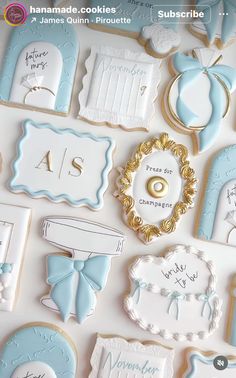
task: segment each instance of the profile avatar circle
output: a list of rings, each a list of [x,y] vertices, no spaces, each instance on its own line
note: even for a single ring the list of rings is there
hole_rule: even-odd
[[[12,3],[5,7],[4,12],[4,18],[7,24],[11,25],[12,26],[18,26],[22,25],[26,21],[27,17],[28,16],[27,11],[23,4],[19,3]]]

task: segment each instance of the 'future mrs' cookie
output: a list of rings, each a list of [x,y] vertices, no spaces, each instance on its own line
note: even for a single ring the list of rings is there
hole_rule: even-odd
[[[236,200],[236,174],[235,170],[236,152],[236,145],[231,145],[219,151],[212,161],[208,176],[202,208],[198,227],[197,236],[201,239],[236,246]]]
[[[164,95],[163,106],[164,113],[169,123],[181,132],[191,134],[194,139],[194,146],[197,153],[203,152],[211,147],[214,143],[219,133],[221,120],[227,115],[230,107],[231,95],[236,88],[236,69],[220,63],[223,57],[214,50],[203,48],[196,48],[188,55],[181,53],[176,53],[171,59],[171,71],[175,76],[168,86]]]
[[[122,207],[123,217],[126,223],[132,230],[136,232],[138,237],[146,244],[153,242],[162,235],[175,231],[178,222],[183,214],[185,214],[189,208],[193,207],[197,181],[195,176],[195,172],[191,167],[188,158],[188,151],[186,147],[177,143],[169,138],[168,134],[161,134],[159,138],[157,137],[152,138],[138,145],[134,152],[123,168],[118,169],[120,174],[117,180],[117,189],[114,194],[121,203]]]
[[[61,24],[48,22],[40,23],[40,20],[55,19],[58,15],[50,14],[30,14],[23,25],[13,28],[11,32],[11,37],[4,57],[3,66],[0,77],[0,102],[6,105],[17,107],[24,107],[36,110],[56,113],[65,116],[69,112],[74,79],[79,49],[79,45],[76,33],[72,26],[68,24],[64,18],[60,16],[63,22]],[[36,18],[36,22],[32,22],[33,18]]]
[[[83,88],[79,95],[79,100],[80,106],[79,117],[88,121],[93,124],[98,125],[106,124],[113,127],[119,126],[128,131],[139,130],[148,130],[151,119],[155,111],[154,106],[154,102],[157,96],[157,89],[160,79],[160,61],[151,57],[146,54],[133,52],[127,49],[115,49],[111,47],[96,47],[92,47],[90,55],[86,62],[86,66],[87,72],[83,80]]]
[[[131,283],[131,288],[129,294],[125,297],[124,304],[124,308],[131,320],[135,322],[141,328],[166,339],[173,339],[177,341],[192,341],[209,337],[218,328],[221,315],[221,301],[216,292],[216,277],[213,262],[208,259],[204,252],[198,250],[190,246],[178,245],[169,249],[163,258],[150,255],[138,257],[134,263],[129,267],[129,276]]]

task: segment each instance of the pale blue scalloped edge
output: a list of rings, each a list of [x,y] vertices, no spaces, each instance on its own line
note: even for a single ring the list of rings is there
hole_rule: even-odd
[[[232,145],[227,147],[220,150],[212,162],[208,177],[207,186],[205,192],[205,196],[203,204],[202,210],[197,236],[201,239],[207,240],[211,240],[214,224],[215,217],[217,209],[218,201],[221,190],[226,183],[233,179],[236,179],[236,168],[235,164],[236,158],[236,145]]]
[[[103,207],[103,196],[109,184],[108,179],[109,172],[111,171],[113,165],[112,158],[112,154],[115,147],[115,143],[113,139],[109,137],[97,137],[89,133],[80,133],[68,128],[64,129],[58,129],[53,126],[49,124],[38,124],[29,119],[23,122],[23,134],[19,142],[17,150],[17,156],[12,166],[13,172],[13,177],[10,182],[9,185],[10,190],[14,192],[24,192],[29,195],[33,198],[39,198],[44,197],[48,198],[54,202],[60,202],[64,201],[75,207],[83,206],[84,205],[95,210],[98,210]],[[23,156],[23,144],[26,138],[28,138],[30,134],[30,128],[32,126],[38,129],[49,129],[58,134],[61,135],[68,133],[72,134],[80,138],[89,138],[97,142],[107,141],[109,145],[105,155],[106,163],[101,175],[102,182],[99,188],[96,193],[97,202],[92,202],[89,198],[85,198],[78,200],[76,200],[69,195],[65,193],[55,196],[48,190],[32,191],[28,186],[24,185],[15,185],[14,182],[18,175],[18,165],[21,160]]]
[[[191,371],[185,375],[185,378],[194,378],[194,374],[196,373],[196,362],[199,361],[205,364],[210,365],[212,364],[213,365],[214,358],[210,357],[206,357],[198,354],[192,354],[190,358],[191,367]],[[227,369],[231,369],[236,368],[236,362],[232,363],[230,361]],[[197,378],[197,376],[195,377]],[[223,375],[222,376],[223,378]]]
[[[56,23],[40,24],[37,22],[32,23],[33,17],[53,19],[58,18],[58,14],[40,14],[30,14],[24,24],[18,27],[12,28],[7,48],[6,48],[1,70],[0,79],[0,99],[2,103],[6,103],[13,104],[10,100],[10,96],[13,79],[19,56],[23,49],[27,47],[30,43],[37,42],[43,42],[45,41],[54,45],[59,50],[63,60],[63,64],[61,76],[56,97],[55,105],[53,111],[61,113],[67,114],[70,108],[70,104],[72,96],[76,70],[80,46],[74,26],[67,23],[65,18],[60,15],[60,18],[64,19],[64,24],[54,24]],[[20,106],[24,107],[24,104],[20,103]]]

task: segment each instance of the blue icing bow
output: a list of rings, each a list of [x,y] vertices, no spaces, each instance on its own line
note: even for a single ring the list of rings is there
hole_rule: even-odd
[[[223,5],[223,16],[222,14],[223,19],[221,29],[221,40],[224,44],[228,41],[230,37],[234,35],[236,18],[236,5],[235,0],[198,0],[197,2],[196,9],[199,11],[204,12],[204,17],[201,19],[205,27],[210,43],[214,42],[217,35],[217,30],[219,18],[220,6],[221,2]]]
[[[63,256],[53,255],[48,257],[48,277],[47,282],[51,285],[53,285],[51,292],[51,297],[60,311],[64,321],[69,318],[74,298],[73,297],[73,277],[75,273],[79,273],[79,282],[76,295],[76,316],[79,323],[82,323],[90,313],[92,308],[94,308],[96,301],[95,291],[101,291],[105,286],[110,267],[110,256],[95,256],[84,261],[78,260],[73,260],[70,258]]]
[[[230,92],[233,92],[236,87],[236,70],[228,66],[219,64],[206,67],[201,64],[198,59],[180,53],[176,53],[173,58],[173,63],[176,70],[181,73],[178,83],[178,96],[176,104],[176,109],[179,119],[187,126],[189,126],[199,117],[191,111],[184,102],[182,98],[182,95],[186,87],[199,77],[203,72],[207,75],[210,82],[210,89],[209,96],[212,107],[212,112],[208,123],[203,130],[199,132],[199,150],[203,151],[213,143],[219,131],[220,121],[224,112],[224,99],[225,93],[223,85],[218,81],[221,80]]]

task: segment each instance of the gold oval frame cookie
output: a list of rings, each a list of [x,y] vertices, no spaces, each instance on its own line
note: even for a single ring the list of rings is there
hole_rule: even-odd
[[[159,138],[155,137],[148,140],[138,145],[134,153],[133,157],[129,159],[125,167],[120,169],[120,175],[117,181],[117,190],[114,195],[118,198],[122,205],[127,224],[131,229],[137,233],[141,240],[145,243],[150,243],[163,234],[168,234],[174,231],[176,228],[177,223],[183,214],[185,214],[189,207],[193,207],[194,203],[193,201],[196,191],[196,185],[197,181],[194,169],[190,167],[190,164],[188,160],[188,150],[183,144],[178,144],[173,140],[170,139],[168,134],[162,133]],[[171,153],[176,159],[178,163],[180,178],[184,181],[180,193],[181,201],[176,202],[170,216],[162,220],[158,226],[153,224],[147,224],[137,212],[135,209],[135,199],[127,193],[134,181],[133,174],[138,172],[144,158],[154,153],[156,151],[170,151]]]

